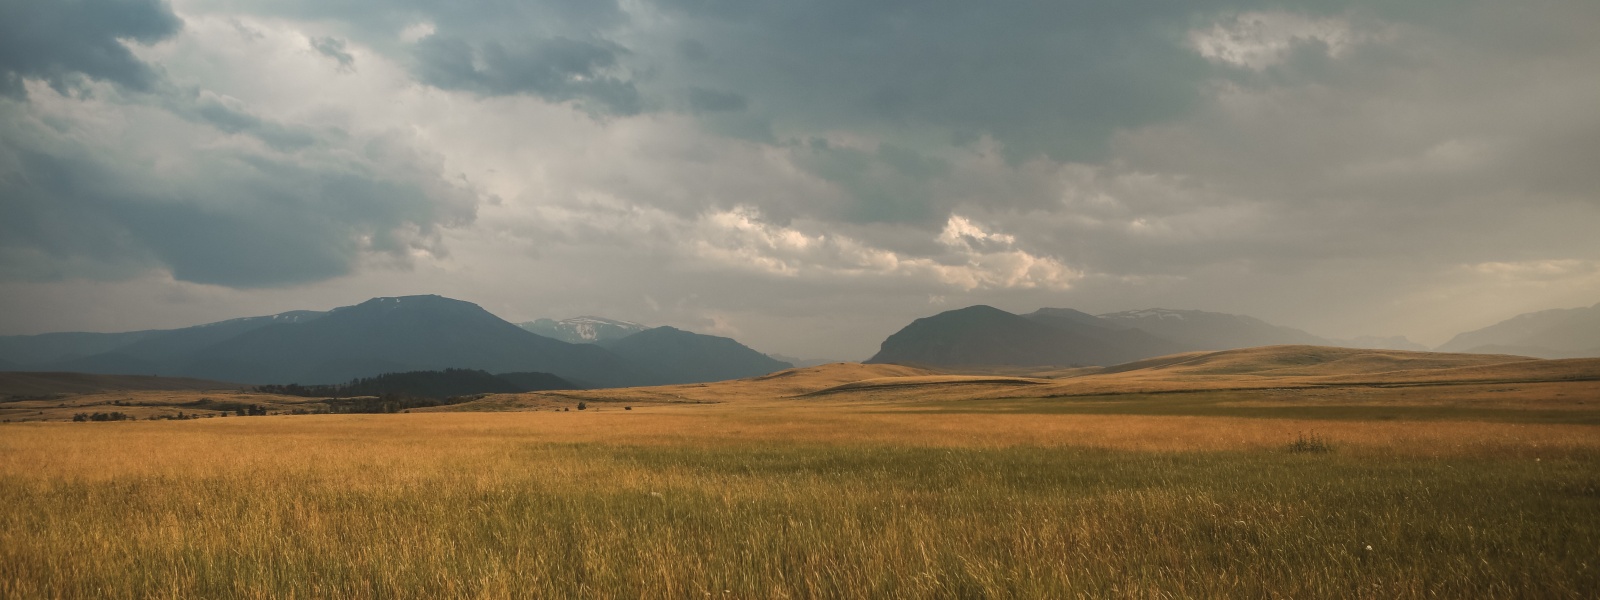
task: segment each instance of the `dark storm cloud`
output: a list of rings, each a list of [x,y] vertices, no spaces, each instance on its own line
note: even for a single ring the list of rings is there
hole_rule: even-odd
[[[1043,155],[1059,159],[1097,159],[1104,156],[1108,136],[1116,130],[1170,119],[1188,112],[1199,99],[1198,85],[1209,65],[1184,45],[1192,15],[1207,9],[1195,2],[1088,3],[1078,2],[821,2],[664,0],[660,3],[701,58],[683,67],[681,77],[745,95],[761,106],[772,108],[780,125],[804,128],[938,128],[949,138],[988,135],[1004,142],[1007,154],[1018,160]]]
[[[1186,31],[1201,16],[1225,10],[1214,3],[1168,0],[1121,3],[1077,2],[1012,2],[984,5],[948,0],[932,2],[826,0],[822,2],[659,0],[641,7],[660,14],[638,23],[614,2],[367,2],[363,1],[263,3],[214,1],[205,5],[272,15],[337,21],[355,38],[393,55],[409,56],[413,75],[426,84],[488,95],[531,94],[556,102],[578,101],[592,111],[625,114],[671,107],[676,98],[726,132],[748,132],[760,141],[768,130],[744,120],[734,125],[717,113],[761,108],[760,116],[792,135],[828,129],[938,130],[945,139],[998,138],[1009,158],[1103,159],[1112,132],[1182,116],[1200,100],[1200,83],[1213,69],[1187,46]],[[434,32],[411,46],[397,41],[398,31],[423,22]]]
[[[0,145],[0,195],[8,200],[0,206],[0,255],[6,256],[4,279],[51,280],[70,277],[131,275],[151,266],[168,269],[177,280],[249,288],[316,281],[349,273],[364,252],[388,254],[403,262],[412,250],[427,249],[439,228],[469,222],[476,202],[467,191],[431,183],[424,175],[431,166],[396,140],[373,139],[353,157],[327,153],[308,160],[294,155],[239,149],[184,156],[187,172],[178,178],[147,172],[135,148],[100,148],[38,124],[6,119],[7,138]],[[114,273],[85,272],[79,268],[83,262],[118,265]]]
[[[717,112],[736,112],[746,110],[749,100],[740,94],[697,87],[689,89],[689,103],[692,110],[698,113]]]
[[[647,101],[622,63],[630,50],[607,39],[602,33],[627,22],[627,17],[615,2],[607,0],[547,0],[539,2],[511,3],[495,0],[409,0],[398,2],[374,2],[370,0],[311,0],[263,3],[223,0],[200,4],[201,9],[337,22],[355,40],[400,59],[419,82],[442,89],[466,91],[485,96],[532,95],[555,103],[572,102],[594,115],[633,115],[645,110]],[[409,43],[399,40],[399,31],[424,23],[432,33]]]
[[[522,43],[503,44],[493,41],[477,44],[446,34],[436,33],[419,41],[413,53],[416,62],[414,71],[419,80],[435,87],[468,91],[488,95],[533,94],[554,102],[575,101],[589,111],[628,116],[642,111],[641,96],[632,83],[606,74],[608,70],[616,66],[621,49],[615,45],[557,37],[528,44]]]
[[[328,36],[312,37],[309,41],[313,49],[322,55],[334,60],[339,66],[340,70],[346,72],[353,71],[355,59],[353,55],[346,50],[346,44],[344,40]]]
[[[169,37],[180,30],[182,23],[162,0],[94,0],[72,1],[0,0],[0,93],[15,96],[24,95],[23,79],[39,79],[64,92],[73,85],[75,78],[85,77],[110,81],[137,90],[147,89],[160,78],[150,66],[137,59],[119,40],[128,40],[148,44]]]
[[[317,142],[315,134],[307,129],[294,127],[264,119],[241,108],[230,104],[216,95],[197,90],[186,90],[168,89],[167,104],[175,115],[206,123],[223,132],[249,135],[278,150],[291,151],[308,147]]]

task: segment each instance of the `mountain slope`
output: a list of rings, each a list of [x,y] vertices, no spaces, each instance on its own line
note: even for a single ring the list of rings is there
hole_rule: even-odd
[[[1439,351],[1503,353],[1519,354],[1544,358],[1570,358],[1600,356],[1600,303],[1588,308],[1556,309],[1523,314],[1485,328],[1460,334],[1438,348]]]
[[[593,343],[624,338],[649,328],[645,326],[630,322],[591,316],[581,316],[557,321],[552,319],[544,318],[518,324],[519,327],[536,334],[570,343]]]
[[[609,351],[590,345],[570,344],[532,334],[483,310],[475,304],[434,296],[412,296],[393,298],[377,298],[355,306],[338,308],[319,318],[300,323],[274,324],[252,330],[204,349],[181,367],[187,375],[256,383],[335,383],[382,373],[463,368],[500,372],[548,372],[578,383],[609,386],[646,383],[650,380]]]
[[[52,370],[104,374],[164,373],[174,370],[173,363],[183,361],[200,350],[250,331],[271,325],[301,323],[319,318],[327,313],[316,311],[291,311],[275,315],[241,318],[173,330],[152,331],[136,340],[106,352],[85,357],[54,362],[49,365]]]
[[[1155,308],[1098,315],[1101,319],[1123,326],[1136,328],[1158,337],[1175,342],[1191,350],[1221,350],[1276,345],[1333,345],[1330,341],[1297,329],[1273,325],[1252,317],[1192,310],[1172,310]]]
[[[1184,345],[1154,335],[1121,322],[1104,319],[1072,309],[1056,308],[1043,308],[1022,316],[1027,319],[1084,337],[1100,344],[1091,359],[1083,364],[1117,364],[1154,356],[1170,354],[1187,350]]]
[[[619,339],[601,341],[600,345],[652,374],[658,382],[666,384],[695,383],[754,377],[793,367],[790,363],[778,361],[745,346],[730,338],[698,334],[669,327],[656,327]]]
[[[1171,345],[1137,332],[1121,331],[1096,326],[1079,316],[1056,309],[1020,316],[990,306],[978,305],[919,319],[892,335],[883,342],[879,352],[866,362],[950,366],[1009,365],[1028,366],[1051,365],[1103,365],[1137,359],[1147,350],[1158,354]]]
[[[40,370],[57,370],[50,368],[56,363],[78,359],[112,351],[147,338],[168,332],[164,330],[148,330],[143,331],[116,333],[68,332],[31,335],[0,336],[0,359],[14,364],[16,368],[32,368]]]

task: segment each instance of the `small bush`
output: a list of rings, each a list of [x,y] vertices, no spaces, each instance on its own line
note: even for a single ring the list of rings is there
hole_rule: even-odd
[[[1332,452],[1334,448],[1330,442],[1325,438],[1313,433],[1308,435],[1303,433],[1285,447],[1287,451],[1293,453],[1325,453]]]
[[[583,411],[581,410],[586,410],[587,406],[586,402],[579,402],[577,406],[578,410]]]

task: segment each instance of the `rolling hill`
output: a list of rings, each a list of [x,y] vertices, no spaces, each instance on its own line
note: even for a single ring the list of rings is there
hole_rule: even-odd
[[[0,372],[0,397],[19,397],[64,394],[82,394],[117,391],[154,390],[235,390],[244,387],[237,384],[188,378],[161,377],[130,375],[111,375],[59,372]]]
[[[1513,410],[1525,402],[1581,405],[1600,391],[1600,359],[1539,360],[1527,357],[1458,353],[1438,353],[1290,345],[1216,351],[1187,352],[1061,377],[971,375],[889,364],[840,363],[787,370],[760,377],[703,384],[498,395],[445,410],[538,410],[582,401],[620,404],[787,403],[870,404],[905,403],[930,409],[943,402],[1037,402],[1028,406],[1051,407],[1072,398],[1086,398],[1094,404],[1121,397],[1138,398],[1155,394],[1154,400],[1138,400],[1163,411],[1163,403],[1180,405],[1195,397],[1224,408],[1231,398],[1278,402],[1400,402],[1422,407],[1446,397],[1469,403],[1480,400]]]

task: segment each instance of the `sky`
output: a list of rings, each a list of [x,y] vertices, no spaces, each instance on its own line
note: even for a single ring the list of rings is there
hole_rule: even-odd
[[[1590,0],[1242,1],[1179,0],[958,2],[949,0],[383,0],[0,0],[0,334],[166,328],[297,309],[326,309],[380,296],[435,294],[471,301],[510,321],[597,315],[733,337],[759,350],[807,358],[861,359],[912,319],[978,303],[1024,313],[1046,305],[1098,313],[1155,307],[1241,313],[1331,337],[1404,335],[1427,346],[1524,312],[1600,302],[1600,4]]]

